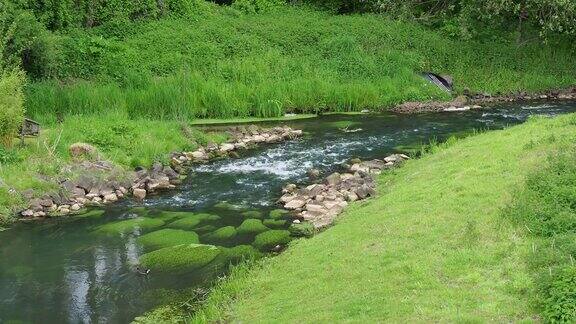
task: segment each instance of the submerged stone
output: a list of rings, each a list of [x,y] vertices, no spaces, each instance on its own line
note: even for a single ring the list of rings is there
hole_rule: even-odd
[[[85,213],[77,215],[76,217],[83,218],[97,218],[102,216],[105,212],[105,210],[95,209],[96,210],[91,210]]]
[[[270,210],[269,216],[270,218],[278,220],[279,219],[285,219],[289,217],[290,213],[288,210],[282,209],[276,209],[271,211]]]
[[[255,235],[268,230],[270,229],[263,225],[261,220],[257,219],[247,219],[242,222],[242,223],[237,229],[237,233],[240,235]]]
[[[215,221],[220,219],[220,217],[216,215],[208,214],[188,214],[190,215],[180,219],[173,222],[168,225],[169,227],[187,230],[192,230],[198,227],[201,223],[211,221]]]
[[[237,234],[237,233],[236,229],[232,226],[226,226],[204,236],[203,239],[204,239],[211,242],[220,243],[224,243],[229,241],[235,238]]]
[[[258,234],[255,238],[253,245],[254,247],[262,251],[268,251],[272,249],[278,245],[282,245],[286,244],[291,241],[290,232],[287,230],[271,230]]]
[[[184,218],[197,215],[191,212],[171,211],[161,211],[159,212],[154,214],[150,214],[150,217],[158,218],[167,221],[167,222]]]
[[[276,229],[285,227],[287,222],[286,220],[265,219],[263,222],[264,225],[269,228],[274,228]]]
[[[162,226],[166,223],[159,219],[155,219],[143,217],[136,218],[114,222],[98,226],[95,230],[96,233],[107,234],[115,234],[131,232],[135,229],[139,229],[144,231],[148,231]]]
[[[145,254],[140,257],[140,262],[142,266],[150,269],[152,273],[157,272],[186,273],[204,267],[217,257],[222,252],[218,248],[212,245],[196,244],[182,244],[177,246],[168,247],[153,251]]]
[[[159,249],[163,248],[182,244],[186,244],[199,243],[199,237],[195,232],[176,229],[171,229],[163,229],[152,232],[139,237],[138,236],[137,242],[144,246],[146,249],[153,250]]]
[[[249,210],[251,211],[246,211],[241,213],[244,217],[249,218],[261,218],[263,217],[263,213],[261,211],[255,210]]]
[[[301,223],[294,223],[290,225],[289,229],[290,233],[294,236],[301,237],[310,237],[314,235],[315,233],[315,228],[313,224],[309,222],[303,222]]]
[[[231,210],[235,211],[239,211],[243,208],[240,206],[233,205],[227,202],[220,202],[212,206],[215,208]]]

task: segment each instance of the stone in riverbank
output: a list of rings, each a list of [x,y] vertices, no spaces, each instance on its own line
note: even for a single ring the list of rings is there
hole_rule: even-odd
[[[363,199],[375,195],[375,186],[374,175],[381,173],[381,171],[395,166],[401,163],[410,157],[403,154],[393,154],[381,160],[361,161],[354,159],[348,169],[345,173],[334,173],[330,175],[324,180],[324,184],[313,184],[303,188],[299,188],[292,184],[285,186],[282,191],[285,194],[278,200],[283,203],[285,209],[297,211],[296,218],[305,220],[309,222],[317,229],[331,225],[338,214],[340,214],[349,202]],[[295,225],[294,229],[299,228]]]
[[[163,165],[157,161],[149,170],[142,168],[138,168],[133,172],[127,172],[107,161],[89,161],[98,157],[97,149],[87,143],[75,143],[70,148],[70,153],[75,159],[75,163],[65,167],[75,174],[81,174],[76,180],[67,179],[60,183],[62,194],[57,197],[46,195],[38,199],[32,199],[34,195],[29,195],[29,207],[19,213],[23,219],[41,218],[47,216],[67,215],[81,212],[86,206],[113,203],[131,193],[137,200],[144,200],[149,194],[165,190],[173,189],[180,183],[186,172],[186,166],[195,163],[204,163],[213,158],[219,158],[229,156],[239,157],[236,151],[243,150],[261,143],[274,143],[299,137],[303,134],[301,130],[296,130],[286,126],[282,126],[270,128],[262,128],[255,125],[231,127],[227,130],[230,136],[230,141],[220,144],[210,143],[192,152],[183,152],[173,153],[171,157],[171,165]]]

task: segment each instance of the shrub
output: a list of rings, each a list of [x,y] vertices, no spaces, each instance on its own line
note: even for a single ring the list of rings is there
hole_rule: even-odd
[[[7,146],[9,146],[17,135],[18,131],[22,124],[24,119],[24,98],[22,90],[25,78],[23,73],[19,71],[2,72],[0,68],[0,144]]]
[[[568,323],[576,321],[576,266],[567,266],[559,270],[550,280],[548,284],[544,287],[545,295],[543,298],[544,302],[544,309],[543,313],[545,317],[549,322],[560,323]]]

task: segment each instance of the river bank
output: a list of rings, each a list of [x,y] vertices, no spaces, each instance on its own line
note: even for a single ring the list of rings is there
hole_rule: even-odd
[[[346,210],[336,226],[310,239],[294,242],[284,254],[251,267],[238,269],[230,278],[220,283],[190,322],[231,321],[261,322],[266,321],[286,322],[295,320],[307,322],[348,320],[371,321],[434,321],[487,320],[512,321],[534,318],[539,310],[533,303],[532,293],[536,288],[526,267],[525,258],[532,244],[525,228],[516,226],[503,218],[502,211],[511,201],[512,192],[521,191],[527,175],[546,164],[546,156],[558,150],[573,148],[574,128],[574,114],[552,119],[541,118],[501,131],[494,131],[436,147],[422,159],[410,161],[397,171],[383,174],[379,180],[380,196]],[[150,315],[151,322],[160,318],[169,319],[171,311],[165,309]],[[490,158],[486,158],[486,146],[491,147]]]

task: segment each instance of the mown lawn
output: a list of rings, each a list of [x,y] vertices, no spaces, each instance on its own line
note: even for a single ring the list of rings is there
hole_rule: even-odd
[[[525,258],[532,244],[523,227],[509,222],[502,214],[502,210],[512,199],[512,195],[523,187],[526,175],[547,163],[546,156],[576,139],[576,115],[569,115],[553,119],[539,118],[520,126],[482,134],[436,148],[433,153],[409,162],[402,168],[381,177],[378,198],[350,207],[335,226],[310,239],[294,242],[286,252],[254,266],[241,268],[216,288],[202,310],[193,318],[193,322],[221,320],[246,322],[329,322],[340,321],[363,322],[508,322],[538,319],[537,311],[530,297],[535,288]]]

